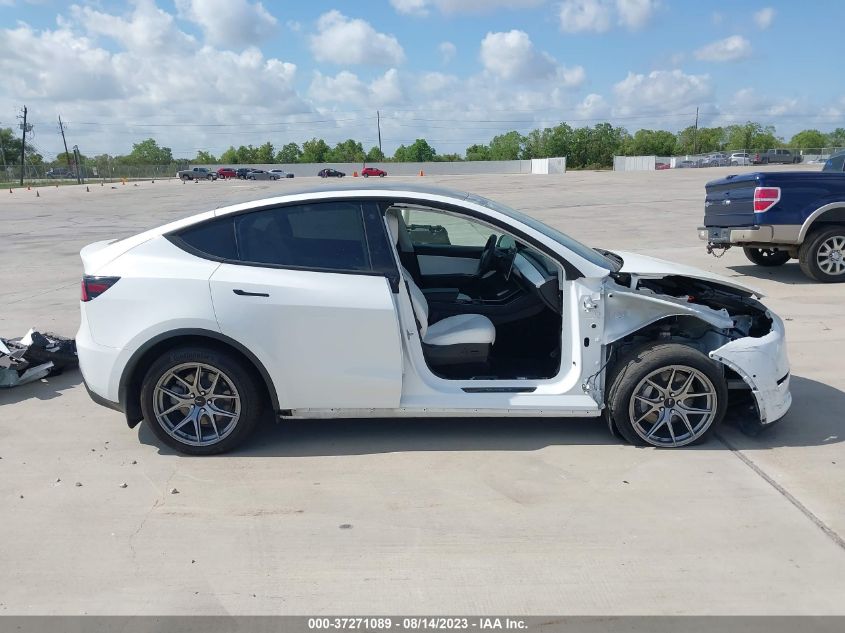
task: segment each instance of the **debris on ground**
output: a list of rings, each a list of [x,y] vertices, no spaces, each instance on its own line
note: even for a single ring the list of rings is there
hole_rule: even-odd
[[[32,328],[24,337],[9,339],[0,338],[0,387],[10,388],[62,373],[64,369],[78,366],[75,340],[48,333],[40,333]]]
[[[178,489],[174,488],[171,488],[170,493],[171,494],[179,494],[179,493]]]

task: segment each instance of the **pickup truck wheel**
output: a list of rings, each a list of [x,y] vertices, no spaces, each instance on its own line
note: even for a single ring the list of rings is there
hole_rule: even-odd
[[[699,442],[712,433],[724,416],[727,405],[727,385],[721,368],[712,360],[694,348],[680,344],[650,344],[635,349],[620,359],[608,375],[607,413],[623,437],[633,445],[675,448]]]
[[[845,226],[834,226],[810,234],[799,249],[799,263],[804,274],[817,281],[828,283],[845,282]]]
[[[743,252],[750,261],[758,265],[768,267],[773,267],[782,265],[789,261],[791,257],[788,251],[780,250],[776,249],[743,247]]]

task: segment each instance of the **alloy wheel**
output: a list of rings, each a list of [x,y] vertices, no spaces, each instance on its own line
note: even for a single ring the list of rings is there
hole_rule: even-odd
[[[629,417],[634,430],[646,443],[661,447],[678,447],[690,444],[702,436],[716,419],[718,408],[718,399],[715,386],[704,373],[691,367],[680,365],[670,365],[651,372],[638,383],[634,390],[629,403]]]
[[[840,275],[845,273],[845,236],[841,235],[833,235],[822,242],[816,254],[816,260],[821,271],[829,275]]]
[[[172,437],[179,442],[193,446],[206,446],[218,443],[232,433],[239,422],[241,411],[241,398],[231,378],[214,366],[204,363],[184,363],[171,368],[157,381],[153,393],[153,411],[159,425]]]

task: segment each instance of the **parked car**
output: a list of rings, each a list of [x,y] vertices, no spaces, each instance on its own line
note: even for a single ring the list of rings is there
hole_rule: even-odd
[[[676,164],[676,168],[697,168],[701,166],[700,161],[696,160],[691,160],[687,159],[687,160],[678,161]]]
[[[824,282],[845,282],[845,173],[841,172],[844,153],[838,168],[816,172],[760,172],[729,176],[706,184],[704,226],[699,229],[699,237],[707,242],[708,252],[736,246],[742,247],[746,256],[751,262],[763,266],[781,266],[793,258],[798,259],[802,271],[813,280]]]
[[[236,174],[237,178],[242,179],[246,179],[248,174],[252,171],[252,168],[239,168],[236,170]]]
[[[386,171],[377,168],[371,167],[363,167],[361,174],[364,177],[375,176],[379,177],[383,177],[387,175]]]
[[[670,169],[670,164],[663,162],[659,162],[655,163],[655,169],[658,170],[666,170]]]
[[[747,166],[752,164],[751,157],[747,152],[736,152],[731,154],[729,158],[729,162],[731,166]]]
[[[276,174],[281,178],[294,178],[294,174],[280,169],[273,169],[269,171],[271,172],[270,173]]]
[[[753,160],[753,164],[795,164],[801,162],[801,156],[797,154],[793,154],[789,149],[771,149],[764,152],[755,154]]]
[[[760,410],[754,426],[762,428],[781,418],[790,406],[789,369],[782,321],[756,299],[753,291],[733,279],[636,254],[593,249],[509,207],[472,194],[403,186],[392,188],[339,188],[284,196],[208,211],[122,240],[98,242],[83,248],[82,317],[76,340],[83,378],[94,401],[125,412],[130,428],[144,420],[160,442],[187,454],[211,454],[234,448],[253,431],[268,409],[281,418],[568,416],[603,418],[633,444],[681,447],[705,439],[722,420],[731,394],[746,396]],[[408,228],[429,225],[448,236],[436,244],[415,242]]]
[[[183,181],[192,180],[207,180],[212,181],[217,179],[217,174],[204,167],[194,167],[189,169],[181,170],[176,173],[176,177],[182,179]]]
[[[343,172],[330,168],[324,168],[318,172],[318,176],[323,178],[332,177],[344,177],[346,174]]]
[[[251,169],[246,175],[246,179],[251,180],[279,180],[281,176],[279,174],[270,172],[260,169]]]
[[[729,160],[727,155],[722,153],[713,153],[701,159],[701,167],[714,167],[729,166]]]
[[[217,169],[217,174],[218,178],[233,178],[237,177],[237,173],[235,169],[230,167],[222,167]]]

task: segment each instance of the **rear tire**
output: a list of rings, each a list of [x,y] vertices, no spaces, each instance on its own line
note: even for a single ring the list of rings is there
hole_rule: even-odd
[[[657,344],[651,343],[637,348],[620,358],[607,377],[607,415],[623,437],[632,445],[674,448],[698,443],[709,436],[723,419],[727,405],[727,387],[722,370],[715,362],[694,348],[680,344]]]
[[[811,279],[821,282],[828,283],[845,282],[845,226],[832,226],[810,233],[799,248],[799,261],[802,272]]]
[[[744,247],[743,251],[746,257],[754,264],[766,267],[774,267],[782,265],[789,261],[791,257],[788,251],[780,250],[772,248],[760,248]]]
[[[146,423],[162,443],[179,452],[191,455],[206,455],[226,452],[241,444],[254,430],[261,419],[266,402],[264,392],[260,387],[253,371],[244,362],[228,353],[204,347],[180,347],[167,351],[150,366],[143,380],[141,390],[141,407]]]

